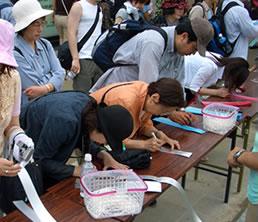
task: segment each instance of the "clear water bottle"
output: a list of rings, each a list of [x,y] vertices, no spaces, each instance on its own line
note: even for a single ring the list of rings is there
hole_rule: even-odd
[[[73,80],[75,78],[76,74],[74,72],[70,71],[68,71],[66,75],[66,78],[64,79],[69,80]]]
[[[220,44],[224,44],[226,42],[226,38],[221,34],[223,33],[221,33],[218,35]]]
[[[92,155],[88,153],[86,153],[84,159],[84,163],[82,164],[80,177],[82,178],[85,175],[89,173],[96,172],[97,170],[96,166],[92,163]],[[83,197],[84,197],[83,188],[81,184],[80,186],[80,196]]]

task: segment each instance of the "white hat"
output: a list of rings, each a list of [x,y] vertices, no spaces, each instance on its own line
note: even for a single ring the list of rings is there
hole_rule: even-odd
[[[51,10],[47,10],[42,8],[40,4],[37,0],[20,0],[13,6],[12,13],[13,11],[13,15],[16,21],[15,28],[15,32],[22,30],[28,26],[34,21],[38,19],[46,16],[54,12]]]

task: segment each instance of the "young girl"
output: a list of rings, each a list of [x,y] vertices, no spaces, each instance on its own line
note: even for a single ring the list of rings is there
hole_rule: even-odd
[[[8,149],[8,145],[14,144],[14,145],[19,143],[33,149],[34,145],[32,140],[28,137],[20,127],[19,120],[20,109],[21,91],[21,86],[19,74],[16,70],[17,64],[14,58],[13,52],[14,42],[14,29],[12,25],[8,22],[4,20],[0,19],[0,102],[0,170],[0,208],[6,212],[9,205],[4,199],[4,195],[6,191],[3,184],[7,177],[15,177],[21,169],[20,165],[6,158]],[[6,144],[6,148],[4,148],[4,144]]]
[[[184,87],[186,88],[187,98],[188,99],[193,96],[192,94],[198,93],[201,95],[208,95],[221,97],[223,98],[229,96],[230,92],[240,87],[245,81],[248,77],[249,73],[249,64],[245,59],[241,58],[223,58],[216,54],[212,54],[206,51],[206,57],[202,57],[197,53],[194,55],[189,56],[185,56],[185,76]],[[219,88],[208,88],[214,85],[219,81],[217,80],[224,80],[224,85]]]

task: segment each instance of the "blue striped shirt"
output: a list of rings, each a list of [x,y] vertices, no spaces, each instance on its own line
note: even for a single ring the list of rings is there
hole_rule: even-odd
[[[35,51],[19,34],[15,38],[15,45],[23,54],[15,50],[14,52],[15,58],[19,66],[18,68],[17,68],[20,74],[22,85],[22,91],[31,86],[37,86],[44,85],[48,83],[53,84],[55,91],[60,91],[62,87],[64,80],[65,72],[63,68],[62,68],[53,48],[50,42],[45,39],[41,39],[36,41],[36,46]],[[22,106],[28,102],[28,97],[22,92]]]

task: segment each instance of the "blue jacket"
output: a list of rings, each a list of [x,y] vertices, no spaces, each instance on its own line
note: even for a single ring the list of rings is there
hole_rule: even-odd
[[[43,171],[46,176],[58,181],[73,175],[74,167],[69,165],[65,165],[71,154],[74,148],[83,146],[82,145],[81,112],[91,99],[89,96],[82,92],[70,91],[60,92],[48,94],[33,101],[22,108],[21,115],[21,125],[27,135],[33,139],[35,146],[34,159],[42,161],[42,167]],[[93,155],[95,155],[94,150],[95,152],[96,144],[93,148]],[[86,144],[90,142],[87,140]]]

